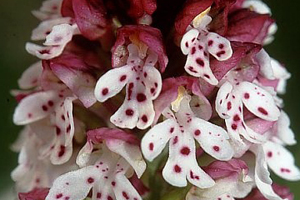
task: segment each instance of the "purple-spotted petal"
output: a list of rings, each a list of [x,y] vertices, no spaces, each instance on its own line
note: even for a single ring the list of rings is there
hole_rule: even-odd
[[[211,32],[207,34],[207,48],[210,54],[214,56],[217,60],[222,61],[229,59],[232,55],[233,52],[230,43],[230,41],[223,37],[215,33]]]
[[[51,32],[53,27],[57,25],[64,24],[71,24],[71,18],[67,17],[65,18],[59,18],[47,20],[40,23],[39,26],[32,31],[31,40],[35,40],[34,41],[38,40],[42,40],[46,39],[46,38]]]
[[[97,82],[94,93],[97,100],[101,102],[103,102],[119,93],[122,89],[128,82],[132,76],[131,66],[123,66],[123,67],[112,69],[102,76],[100,78]]]
[[[123,175],[116,175],[115,179],[114,179],[116,183],[115,187],[113,187],[113,189],[115,196],[117,200],[125,199],[142,200],[141,196],[138,193],[127,178]]]
[[[132,101],[125,100],[124,101],[120,108],[111,116],[110,121],[117,126],[121,128],[127,128],[131,129],[134,128],[137,124],[139,117],[139,113],[138,106],[136,102],[131,100]],[[127,88],[129,88],[130,83],[129,85],[128,83]]]
[[[279,176],[287,180],[293,181],[300,180],[300,172],[299,168],[295,166],[295,161],[293,155],[285,148],[279,144],[278,144],[271,142],[266,142],[263,146],[263,147],[265,154],[267,163],[270,168]]]
[[[191,124],[190,130],[189,130],[194,136],[194,137],[198,142],[205,152],[219,160],[228,160],[232,158],[234,152],[229,142],[227,141],[229,138],[226,131],[222,128],[209,122],[203,120],[198,118],[193,118]]]
[[[272,181],[270,177],[270,174],[267,167],[267,163],[265,157],[264,152],[262,147],[258,145],[254,145],[253,147],[252,145],[252,150],[256,156],[255,166],[254,173],[255,182],[257,187],[263,195],[265,198],[275,200],[282,200],[282,198],[277,195],[274,191],[271,185],[272,183]]]
[[[143,138],[141,142],[141,148],[144,156],[147,160],[151,161],[159,155],[165,147],[167,143],[172,136],[176,132],[178,131],[178,126],[174,120],[173,119],[169,119],[165,121],[156,125],[147,132]]]
[[[73,36],[73,34],[75,34],[77,30],[77,25],[61,24],[61,25],[57,25],[53,27],[51,32],[48,36],[47,34],[46,40],[44,44],[46,46],[41,46],[31,43],[27,43],[26,46],[26,50],[31,54],[38,57],[38,58],[47,60],[58,56],[61,54],[68,42],[70,42]]]
[[[191,135],[187,134],[183,134],[184,135],[176,136],[179,138],[174,137],[170,142],[169,147],[169,155],[168,160],[164,168],[162,173],[165,180],[172,185],[179,187],[183,187],[187,185],[187,179],[194,185],[201,188],[208,188],[212,186],[214,182],[198,165],[196,160],[195,145],[194,139]],[[178,134],[182,134],[180,131],[177,131]]]
[[[243,96],[242,100],[247,109],[257,116],[263,119],[270,121],[277,121],[280,115],[280,111],[277,107],[271,94],[266,91],[258,86],[248,82],[243,82],[239,85],[238,89],[239,93]]]
[[[28,96],[22,100],[16,108],[14,113],[13,120],[15,124],[20,125],[31,123],[46,117],[48,115],[54,111],[54,108],[57,103],[59,103],[57,96],[57,93],[54,91],[47,91],[45,92],[39,92]]]
[[[193,76],[202,78],[212,85],[217,85],[218,81],[213,74],[210,68],[208,53],[205,48],[206,48],[206,46],[204,42],[200,40],[199,42],[198,39],[199,31],[195,29],[191,29],[190,31],[185,34],[181,42],[181,47],[184,54],[188,54],[187,60],[184,67],[187,72],[188,73]]]
[[[217,94],[216,100],[215,102],[216,106],[216,110],[221,118],[227,119],[228,118],[231,116],[232,116],[232,110],[233,112],[232,105],[233,105],[231,100],[233,99],[232,96],[233,87],[229,82],[225,82],[220,88]]]
[[[69,200],[80,200],[85,198],[94,184],[93,185],[94,182],[99,180],[100,176],[99,175],[99,170],[94,166],[90,166],[74,171],[65,174],[57,178],[54,182],[52,187],[49,192],[48,197],[47,195],[46,200],[68,199]]]
[[[156,99],[160,93],[162,88],[162,80],[160,72],[154,67],[145,65],[143,68],[143,74],[144,78],[143,79],[146,86],[147,92],[148,93],[150,94],[152,100]]]

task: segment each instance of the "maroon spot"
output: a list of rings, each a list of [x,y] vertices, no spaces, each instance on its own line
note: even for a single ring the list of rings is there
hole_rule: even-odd
[[[176,173],[180,173],[182,169],[181,168],[180,166],[176,165],[174,166],[174,170]]]
[[[68,196],[67,196],[63,199],[68,200],[71,198]]]
[[[232,124],[231,127],[234,131],[235,130],[237,129],[237,125],[236,124]]]
[[[291,170],[286,168],[282,168],[280,169],[282,173],[286,173],[284,172],[289,173],[291,172]]]
[[[259,106],[258,111],[264,115],[268,115],[268,113],[264,108],[260,107]]]
[[[190,71],[194,73],[197,73],[196,69],[195,71],[194,68],[191,66],[188,67],[189,71]]]
[[[28,113],[27,117],[28,115],[28,118],[31,118],[32,117],[32,113]]]
[[[173,145],[175,145],[178,141],[178,136],[175,136],[173,140]]]
[[[51,31],[46,31],[45,34],[47,35],[51,33]]]
[[[146,100],[146,98],[145,94],[141,93],[138,93],[137,96],[137,100],[138,102],[142,102]]]
[[[191,50],[191,54],[194,55],[196,51],[196,48],[194,46]]]
[[[97,194],[97,198],[100,199],[102,195],[102,194],[98,192]]]
[[[43,105],[42,108],[43,111],[47,111],[48,109],[49,108],[45,105]]]
[[[249,93],[245,93],[244,96],[245,99],[249,99],[250,98],[250,94]]]
[[[198,46],[199,50],[202,50],[204,48],[200,45]]]
[[[270,151],[267,153],[267,157],[271,158],[273,155],[274,154]]]
[[[113,199],[110,195],[109,197],[108,195],[107,200],[113,200]]]
[[[143,115],[142,118],[141,118],[144,123],[147,123],[148,119],[146,115]]]
[[[62,197],[64,195],[61,193],[56,195],[56,199],[58,199]]]
[[[195,175],[194,175],[193,171],[190,171],[190,175],[191,179],[195,179],[199,180],[200,179],[199,176]]]
[[[220,147],[218,146],[213,146],[214,151],[219,152],[220,151]]]
[[[144,77],[146,78],[147,77],[147,73],[145,71],[144,73]]]
[[[51,108],[54,104],[53,101],[49,100],[48,103],[48,104]]]
[[[123,190],[122,194],[124,198],[128,200],[129,198],[128,194],[124,191]]]
[[[235,115],[233,119],[235,122],[236,120],[236,122],[240,120],[240,117],[237,115]]]
[[[65,146],[61,145],[60,148],[60,152],[59,150],[58,156],[61,157],[64,155],[65,151]]]
[[[61,129],[60,128],[56,126],[56,134],[59,135],[60,135],[61,131]]]
[[[112,186],[115,186],[116,184],[115,180],[114,182],[113,180],[111,183]]]
[[[132,90],[134,86],[134,83],[130,82],[132,83],[129,83],[128,88],[128,100],[131,100]]]
[[[204,77],[208,78],[209,80],[210,78],[210,76],[208,74],[204,74]]]
[[[220,57],[227,52],[224,51],[221,51],[216,54],[219,58]]]
[[[127,109],[125,112],[127,116],[133,116],[134,112],[132,109]]]
[[[196,38],[194,38],[190,41],[194,42]]]
[[[232,108],[232,104],[233,103],[229,102],[227,104],[227,110],[230,110]]]
[[[126,75],[122,75],[119,80],[122,82],[123,81],[128,77]]]
[[[149,150],[152,151],[153,151],[154,147],[154,145],[155,144],[151,143],[149,145]]]
[[[185,155],[189,155],[190,153],[190,149],[187,147],[183,147],[180,151],[181,154]]]
[[[71,129],[71,126],[70,123],[66,129],[66,132],[69,133]]]
[[[103,96],[107,95],[109,90],[107,89],[109,88],[105,88],[102,90],[102,94]]]
[[[174,131],[174,127],[171,127],[170,129],[170,133],[173,133]]]
[[[90,185],[91,184],[94,182],[94,178],[90,177],[87,179],[87,181]]]
[[[150,91],[152,94],[155,92],[155,88],[151,88]]]
[[[49,54],[50,52],[51,51],[46,49],[44,50],[39,51],[40,54]]]
[[[198,128],[194,133],[195,136],[199,136],[201,133],[201,132]]]
[[[63,115],[61,115],[61,118],[64,122],[65,120],[65,116]]]
[[[204,50],[203,54],[206,58],[208,55]]]
[[[204,62],[201,58],[197,58],[196,60],[197,64],[198,64],[202,67],[204,67],[205,63]]]
[[[222,49],[224,48],[224,44],[219,44],[219,48]]]
[[[189,46],[188,41],[187,43],[186,41],[185,45],[188,49]]]
[[[209,40],[208,42],[208,46],[212,46],[213,44],[213,40]]]

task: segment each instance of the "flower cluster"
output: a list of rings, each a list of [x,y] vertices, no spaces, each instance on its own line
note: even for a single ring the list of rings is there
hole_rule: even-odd
[[[31,40],[44,41],[42,45],[27,42],[26,51],[40,59],[24,72],[18,82],[20,89],[11,91],[18,102],[13,118],[15,124],[25,126],[13,148],[19,155],[18,165],[11,175],[16,184],[15,188],[20,200],[141,200],[174,199],[199,200],[266,199],[273,200],[294,199],[289,189],[272,183],[270,170],[283,179],[294,181],[300,180],[300,170],[295,165],[293,156],[284,146],[296,144],[288,116],[283,110],[283,101],[278,95],[285,93],[286,82],[290,75],[284,66],[269,56],[262,46],[272,42],[277,28],[269,8],[260,0],[107,0],[45,0],[40,9],[32,13],[42,22],[32,33]]]

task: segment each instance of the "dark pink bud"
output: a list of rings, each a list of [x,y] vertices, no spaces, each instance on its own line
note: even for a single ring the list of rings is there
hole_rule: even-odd
[[[227,38],[233,41],[250,42],[257,43],[261,44],[266,37],[267,36],[270,25],[274,23],[274,20],[267,14],[259,14],[255,12],[251,11],[247,9],[241,9],[230,15],[229,19],[229,23],[228,30],[226,34]]]

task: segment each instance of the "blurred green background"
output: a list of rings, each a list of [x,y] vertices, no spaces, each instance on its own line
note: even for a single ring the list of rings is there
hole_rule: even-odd
[[[11,89],[17,88],[17,80],[25,69],[36,60],[32,56],[28,55],[24,48],[25,44],[30,38],[31,30],[38,25],[38,21],[31,15],[30,11],[34,9],[38,9],[42,1],[40,0],[0,0],[0,37],[0,71],[1,79],[0,89],[1,93],[0,100],[1,137],[0,142],[0,193],[5,189],[10,187],[13,183],[10,179],[10,172],[17,164],[17,155],[10,151],[9,147],[17,136],[20,129],[12,123],[12,116],[16,103],[9,93]],[[285,104],[285,110],[291,118],[292,126],[298,140],[300,141],[300,124],[298,120],[300,120],[300,85],[298,81],[300,81],[300,24],[299,19],[300,1],[294,1],[264,0],[272,8],[273,16],[277,21],[279,29],[276,35],[276,40],[266,48],[270,55],[285,64],[288,69],[292,74],[292,78],[288,82],[287,94],[284,96]],[[282,184],[290,186],[292,191],[295,195],[295,200],[300,199],[300,182],[296,182],[292,183],[281,180],[273,175],[274,180]],[[297,165],[300,166],[300,145],[289,148],[294,154],[296,159]]]

